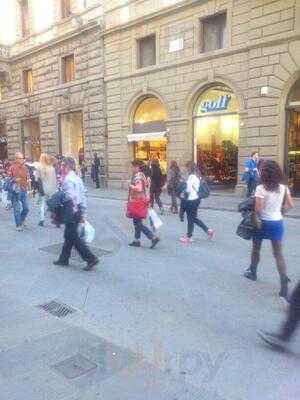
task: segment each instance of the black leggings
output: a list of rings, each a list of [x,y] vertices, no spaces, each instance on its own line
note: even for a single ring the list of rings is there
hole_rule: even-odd
[[[197,217],[198,210],[199,204],[200,206],[200,201],[201,200],[198,199],[194,200],[186,200],[184,203],[187,216],[188,223],[187,230],[187,235],[188,237],[192,237],[194,229],[195,224],[201,228],[202,228],[205,233],[209,232],[208,231],[208,227]]]
[[[140,240],[141,236],[141,232],[142,233],[150,240],[153,240],[154,236],[152,232],[142,223],[142,219],[133,219],[133,222],[135,230],[135,240]]]
[[[288,318],[284,325],[283,324],[281,336],[283,340],[289,340],[292,336],[299,324],[300,318],[300,281],[299,281],[291,296],[290,303],[291,304],[289,309]]]
[[[282,241],[277,240],[273,240],[271,241],[272,245],[272,248],[274,257],[276,261],[277,270],[281,276],[285,276],[287,272],[287,270],[285,262],[283,255]],[[262,242],[262,240],[253,240],[252,252],[251,257],[251,265],[252,269],[257,269],[260,259],[260,253]]]

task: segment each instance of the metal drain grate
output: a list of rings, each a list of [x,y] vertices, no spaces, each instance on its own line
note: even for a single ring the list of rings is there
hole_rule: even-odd
[[[55,300],[50,301],[50,302],[38,305],[37,307],[57,317],[61,318],[65,318],[66,316],[76,312],[76,310],[69,306],[63,303],[56,300]]]
[[[96,369],[97,369],[97,364],[91,361],[80,354],[78,354],[73,357],[67,359],[54,365],[53,368],[64,376],[68,379],[72,379],[77,378],[86,374]]]

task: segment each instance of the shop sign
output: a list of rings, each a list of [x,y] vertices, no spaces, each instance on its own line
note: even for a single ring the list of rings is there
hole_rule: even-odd
[[[5,136],[0,136],[0,144],[7,144],[7,137]]]
[[[227,110],[229,103],[231,99],[231,95],[229,94],[228,94],[220,96],[217,100],[208,101],[204,101],[201,105],[201,111],[204,112],[215,112]]]
[[[184,46],[183,39],[184,38],[178,38],[180,39],[172,40],[169,43],[169,53],[177,52],[178,51],[182,50]]]

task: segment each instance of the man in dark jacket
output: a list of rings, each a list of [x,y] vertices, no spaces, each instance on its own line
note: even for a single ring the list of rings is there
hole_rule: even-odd
[[[65,238],[64,244],[59,259],[53,263],[56,265],[68,266],[72,248],[75,247],[81,257],[87,264],[84,269],[87,271],[91,269],[99,263],[99,259],[94,255],[80,237],[78,231],[79,223],[83,221],[86,208],[86,198],[84,185],[80,177],[75,172],[76,165],[74,159],[70,158],[65,158],[63,161],[63,167],[65,174],[62,190],[64,193],[63,221],[65,225],[64,240]]]
[[[100,160],[97,154],[98,153],[94,153],[94,156],[91,169],[92,180],[95,182],[96,186],[96,188],[100,188],[100,182],[99,178],[100,170]]]

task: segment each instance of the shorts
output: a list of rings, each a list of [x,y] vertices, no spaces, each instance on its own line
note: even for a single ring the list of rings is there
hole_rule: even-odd
[[[269,240],[282,241],[283,239],[284,229],[283,220],[273,221],[266,220],[262,220],[262,225],[261,229],[256,231],[253,237],[254,240],[261,240],[265,239]]]

